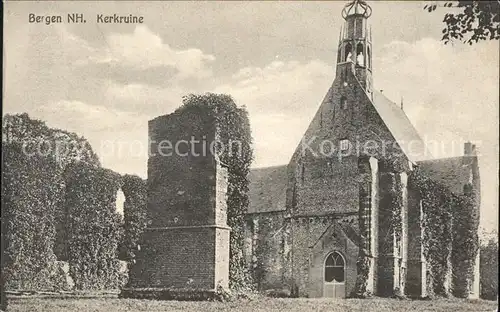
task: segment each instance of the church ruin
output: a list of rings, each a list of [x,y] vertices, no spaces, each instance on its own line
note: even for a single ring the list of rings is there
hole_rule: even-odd
[[[430,156],[420,136],[402,109],[373,87],[372,38],[368,23],[372,8],[364,1],[356,0],[347,4],[342,12],[345,24],[340,33],[335,77],[332,84],[291,159],[288,165],[253,169],[250,174],[250,204],[246,215],[244,256],[259,290],[282,290],[299,297],[330,297],[341,298],[363,295],[427,297],[431,292],[446,292],[453,289],[467,298],[479,297],[478,251],[474,257],[455,264],[452,258],[462,247],[453,233],[460,233],[463,219],[468,220],[472,232],[477,231],[480,191],[478,160],[474,145],[466,143],[463,157],[428,160]],[[148,162],[148,213],[152,223],[144,233],[137,261],[131,268],[129,286],[139,292],[154,289],[201,289],[209,291],[228,287],[229,229],[226,223],[225,191],[227,187],[227,173],[222,165],[208,153],[205,157],[151,155]],[[189,136],[215,135],[215,121],[205,120],[198,115],[174,114],[157,117],[149,123],[149,140],[189,140]],[[442,215],[440,221],[431,220],[433,200],[449,208],[449,218]],[[439,194],[429,201],[421,184],[416,183],[416,172],[425,176],[432,192],[439,189]],[[430,246],[429,237],[441,242],[446,252],[444,259],[437,259],[436,246]],[[457,207],[462,197],[471,199]],[[440,222],[442,233],[433,228]],[[355,148],[369,145],[368,150]]]

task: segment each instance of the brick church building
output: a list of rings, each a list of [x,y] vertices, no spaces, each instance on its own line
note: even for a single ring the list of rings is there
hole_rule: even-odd
[[[382,296],[405,295],[424,298],[434,292],[445,294],[451,289],[462,297],[479,297],[479,255],[473,241],[477,235],[480,195],[478,161],[474,145],[465,143],[464,156],[432,160],[421,138],[402,109],[372,87],[372,43],[368,23],[372,9],[362,0],[348,3],[341,12],[346,24],[340,32],[335,79],[287,166],[252,169],[249,176],[249,205],[244,222],[244,247],[241,255],[260,290],[287,291],[293,296],[342,298],[370,294]],[[228,170],[223,163],[203,148],[188,153],[189,147],[182,145],[186,149],[167,157],[157,153],[151,154],[148,161],[148,195],[147,211],[151,220],[140,240],[136,259],[129,271],[129,284],[122,291],[122,297],[143,297],[172,298],[213,295],[216,290],[229,287],[229,248],[231,229],[227,223]],[[185,109],[149,120],[149,137],[152,151],[158,150],[162,142],[187,142],[191,137],[211,141],[218,137],[218,119],[203,108]],[[415,177],[417,172],[425,176],[425,183],[419,184]]]
[[[371,9],[365,1],[351,1],[341,11],[346,23],[340,32],[335,78],[291,159],[288,165],[253,169],[250,175],[250,205],[246,219],[246,239],[244,252],[248,265],[261,289],[285,289],[299,297],[348,297],[353,295],[359,274],[358,257],[362,247],[370,262],[365,291],[376,295],[389,296],[399,293],[417,297],[427,297],[429,269],[423,245],[425,227],[422,205],[418,190],[408,184],[408,178],[417,168],[452,195],[459,196],[471,188],[479,194],[479,169],[474,145],[466,142],[463,157],[428,160],[432,158],[420,136],[401,107],[373,88],[372,48],[371,29],[368,25]],[[401,207],[398,219],[401,235],[397,235],[392,224],[393,203],[385,198],[396,183],[400,186]],[[469,297],[479,297],[478,257],[473,262],[474,277],[468,288]],[[444,287],[458,287],[460,270],[452,268]],[[479,195],[469,212],[477,216],[479,212]]]

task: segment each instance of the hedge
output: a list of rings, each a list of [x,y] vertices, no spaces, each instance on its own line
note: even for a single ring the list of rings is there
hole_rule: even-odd
[[[45,155],[45,157],[54,159],[60,168],[65,168],[67,164],[75,162],[82,162],[96,166],[100,166],[100,162],[97,155],[93,150],[88,141],[84,138],[74,133],[59,129],[50,128],[42,121],[30,118],[28,114],[24,113],[23,114],[5,115],[2,121],[2,142],[23,144],[26,152],[30,154],[36,153]]]
[[[62,205],[64,189],[63,181],[57,171],[57,164],[51,159],[35,155],[29,156],[23,153],[21,144],[3,142],[2,199],[2,218],[5,234],[4,242],[5,246],[4,268],[3,275],[7,289],[19,289],[23,290],[36,289],[65,289],[64,278],[59,273],[53,249],[55,233],[54,222],[55,211]]]
[[[68,238],[68,259],[70,267],[70,273],[75,283],[75,288],[79,290],[98,290],[119,288],[124,282],[120,272],[120,266],[117,258],[119,241],[122,234],[121,217],[116,211],[116,196],[121,184],[121,179],[120,175],[107,169],[97,168],[84,163],[69,164],[65,171]]]
[[[62,176],[63,172],[67,165],[76,162],[83,162],[98,167],[100,166],[99,159],[86,139],[74,133],[59,129],[49,128],[43,121],[30,118],[28,114],[24,113],[23,114],[5,115],[2,121],[2,142],[10,144],[16,144],[22,147],[25,155],[38,155],[38,157],[44,158],[56,165],[52,170]],[[54,248],[54,251],[58,260],[67,260],[67,250],[65,250],[65,245],[67,238],[65,218],[66,212],[63,205],[55,213],[56,240]]]

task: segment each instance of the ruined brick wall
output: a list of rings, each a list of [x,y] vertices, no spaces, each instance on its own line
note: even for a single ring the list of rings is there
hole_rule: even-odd
[[[149,122],[149,134],[150,146],[152,154],[148,160],[148,217],[152,222],[151,227],[159,226],[202,225],[215,223],[215,209],[216,195],[214,191],[216,184],[216,164],[210,153],[208,145],[215,139],[216,128],[215,119],[208,116],[207,112],[190,111],[157,117]],[[191,145],[183,142],[190,142],[192,137],[199,141],[204,140],[209,143],[205,147],[201,144],[194,144],[194,150]],[[165,155],[169,152],[173,153],[169,156],[161,156],[160,150]],[[178,154],[174,151],[176,144],[178,148]],[[166,148],[171,144],[172,148]]]
[[[258,289],[261,290],[281,290],[289,288],[287,278],[289,275],[288,271],[291,267],[289,261],[290,254],[289,241],[289,231],[288,222],[285,218],[284,211],[274,211],[276,212],[257,213],[247,214],[245,218],[246,219],[245,234],[246,239],[245,258],[248,266],[251,271]]]
[[[215,138],[217,127],[215,119],[202,108],[191,108],[165,116],[161,116],[149,122],[149,134],[151,153],[148,163],[148,200],[147,211],[150,222],[141,238],[135,264],[131,266],[129,288],[192,288],[206,290],[215,290],[217,286],[228,287],[229,277],[229,230],[227,223],[226,193],[227,189],[227,171],[218,164],[209,150],[210,144]],[[205,143],[190,144],[193,138]]]

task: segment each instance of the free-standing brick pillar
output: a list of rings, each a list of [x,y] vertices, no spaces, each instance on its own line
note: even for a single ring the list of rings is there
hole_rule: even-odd
[[[215,119],[201,109],[193,109],[155,118],[149,122],[150,155],[148,162],[148,202],[147,209],[149,224],[141,239],[139,252],[130,270],[128,287],[121,293],[125,297],[146,297],[153,291],[159,291],[165,298],[180,298],[168,295],[177,291],[197,292],[204,295],[214,292],[219,286],[227,289],[229,282],[229,241],[230,229],[227,225],[226,193],[227,189],[227,170],[217,161],[210,149],[211,143],[217,138],[217,125]]]

